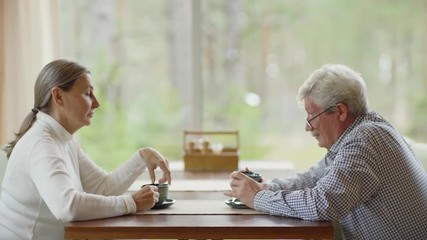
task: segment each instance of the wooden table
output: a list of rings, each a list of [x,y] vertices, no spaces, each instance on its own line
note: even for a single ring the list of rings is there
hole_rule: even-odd
[[[314,222],[291,218],[265,215],[254,215],[250,214],[240,215],[158,215],[130,215],[99,220],[86,221],[69,223],[65,225],[65,239],[333,239],[334,235],[333,224],[329,222]],[[171,192],[170,197],[177,200],[184,199],[217,199],[220,201],[227,198],[220,192]]]
[[[120,217],[67,224],[65,228],[65,238],[68,239],[171,239],[333,239],[333,228],[332,224],[325,222],[310,222],[294,219],[263,215],[131,215]]]

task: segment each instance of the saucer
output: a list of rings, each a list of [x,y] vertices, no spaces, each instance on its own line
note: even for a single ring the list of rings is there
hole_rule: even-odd
[[[156,204],[150,209],[163,209],[167,208],[172,205],[176,202],[174,199],[166,199],[163,203],[157,204]]]
[[[250,208],[248,207],[244,204],[238,199],[232,198],[233,199],[229,199],[225,201],[225,204],[229,205],[230,207],[238,209],[246,209]]]

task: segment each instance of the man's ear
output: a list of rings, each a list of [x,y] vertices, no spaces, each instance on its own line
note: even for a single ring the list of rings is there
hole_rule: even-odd
[[[338,109],[340,114],[339,118],[341,122],[343,122],[347,119],[348,115],[348,109],[347,105],[346,105],[342,103],[338,103],[337,105],[337,109]]]
[[[57,87],[53,87],[51,90],[52,99],[54,104],[59,106],[63,106],[64,105],[63,96],[63,92],[61,88]]]

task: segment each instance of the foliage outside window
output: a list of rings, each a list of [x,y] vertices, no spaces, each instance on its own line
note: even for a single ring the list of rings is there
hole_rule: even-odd
[[[427,98],[424,92],[427,87],[425,62],[427,33],[425,8],[427,1],[353,1],[331,0],[324,1],[276,0],[265,1],[243,0],[206,0],[197,2],[200,9],[193,9],[195,1],[185,0],[162,0],[152,1],[124,0],[94,1],[61,1],[62,56],[81,62],[91,69],[96,86],[95,91],[101,103],[91,126],[83,129],[78,136],[84,149],[99,163],[109,169],[117,166],[141,146],[152,146],[164,153],[170,160],[180,160],[182,156],[182,131],[192,129],[193,101],[200,101],[202,113],[201,125],[204,130],[239,130],[241,138],[241,159],[273,159],[293,162],[300,170],[317,161],[324,152],[304,129],[305,111],[297,106],[295,98],[298,88],[313,70],[326,63],[344,63],[361,72],[367,83],[371,107],[386,117],[405,135],[424,141],[427,133],[425,109],[427,105]],[[199,25],[200,52],[193,53],[194,19]],[[201,79],[192,79],[194,54],[200,57]],[[200,81],[202,94],[194,96],[193,81]]]

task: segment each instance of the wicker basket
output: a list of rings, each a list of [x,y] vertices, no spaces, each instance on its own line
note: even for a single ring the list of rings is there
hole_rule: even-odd
[[[238,169],[238,163],[239,157],[238,153],[239,147],[239,136],[238,131],[184,131],[183,142],[184,162],[186,171],[233,171]]]

